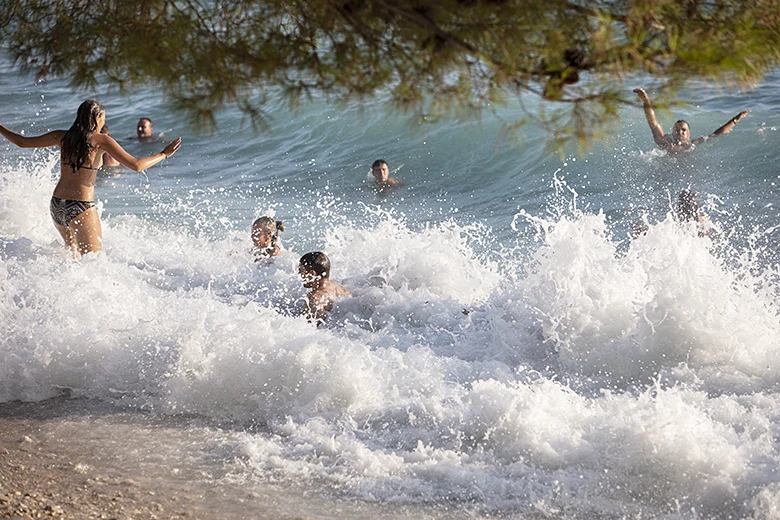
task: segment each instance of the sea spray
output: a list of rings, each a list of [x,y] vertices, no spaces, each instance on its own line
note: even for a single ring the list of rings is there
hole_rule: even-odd
[[[255,137],[229,126],[213,137],[185,133],[185,145],[175,157],[141,175],[122,170],[117,177],[99,176],[95,195],[102,208],[104,251],[75,262],[63,245],[47,211],[58,169],[57,150],[29,152],[3,145],[0,194],[0,401],[36,401],[63,395],[85,403],[111,403],[129,426],[104,443],[115,454],[150,448],[164,467],[178,462],[169,445],[198,447],[191,475],[201,491],[226,472],[247,491],[260,481],[305,488],[305,494],[387,504],[428,505],[450,514],[512,518],[774,518],[778,509],[778,322],[777,173],[776,110],[755,109],[739,128],[687,156],[669,157],[639,152],[653,144],[643,120],[628,106],[612,143],[566,159],[543,152],[544,133],[530,127],[521,148],[496,147],[487,126],[439,125],[428,134],[409,132],[401,118],[372,114],[361,122],[316,100],[301,116],[279,111],[273,133]],[[296,271],[300,254],[321,249],[333,259],[333,278],[348,285],[353,296],[339,300],[325,325],[316,327],[299,314],[306,292]],[[287,223],[282,257],[257,263],[250,252],[249,224],[268,212]],[[108,97],[112,130],[152,109],[163,128],[184,128],[183,121],[150,95],[134,101]],[[73,121],[71,94],[47,95],[48,111],[25,109],[26,90],[9,88],[14,106],[44,131]],[[706,238],[674,219],[674,197],[684,188],[692,188],[720,233]],[[381,197],[363,177],[371,162],[385,156],[406,186]],[[178,434],[165,436],[159,428],[132,430],[133,417],[157,421]],[[159,143],[120,142],[134,155],[159,152]],[[705,101],[725,113],[734,108],[715,95]],[[69,407],[51,421],[67,424]],[[640,219],[644,232],[631,234],[631,225]],[[300,515],[294,505],[282,514]]]

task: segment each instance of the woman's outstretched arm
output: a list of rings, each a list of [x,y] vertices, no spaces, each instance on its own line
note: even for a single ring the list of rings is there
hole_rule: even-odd
[[[728,133],[734,128],[737,122],[738,122],[750,112],[750,110],[746,110],[741,112],[735,116],[722,126],[717,129],[711,134],[709,136],[703,137],[698,138],[693,141],[694,144],[699,144],[704,141],[708,138],[714,137]]]
[[[56,130],[39,136],[27,137],[12,131],[0,124],[0,134],[12,143],[21,148],[40,148],[54,146],[59,146],[65,133],[63,130]]]
[[[110,136],[103,134],[92,134],[93,144],[98,145],[123,165],[137,172],[142,171],[158,163],[174,154],[181,147],[181,138],[179,137],[170,143],[159,153],[149,156],[141,158],[136,158],[127,152]]]
[[[648,96],[643,88],[636,88],[634,91],[643,103],[643,107],[646,119],[650,127],[655,143],[663,148],[668,148],[669,144],[666,139],[662,128],[657,121]]]

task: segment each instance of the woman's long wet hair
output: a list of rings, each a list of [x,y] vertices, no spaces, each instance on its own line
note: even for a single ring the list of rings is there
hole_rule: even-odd
[[[88,159],[92,146],[90,143],[92,134],[97,130],[97,118],[104,111],[104,107],[98,102],[94,100],[86,100],[79,106],[76,118],[73,124],[65,134],[62,141],[62,157],[65,162],[70,165],[74,172],[78,171]]]

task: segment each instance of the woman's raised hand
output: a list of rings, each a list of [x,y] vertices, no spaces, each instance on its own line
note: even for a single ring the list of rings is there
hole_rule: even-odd
[[[181,137],[178,137],[164,148],[163,151],[166,157],[170,157],[180,148],[181,144]]]

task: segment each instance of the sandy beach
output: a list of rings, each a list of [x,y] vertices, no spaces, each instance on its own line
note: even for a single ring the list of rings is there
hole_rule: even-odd
[[[74,519],[267,519],[282,520],[305,519],[440,519],[481,518],[472,512],[460,509],[359,502],[341,499],[319,489],[271,479],[247,481],[236,476],[243,464],[241,453],[229,448],[214,459],[214,444],[241,432],[199,424],[198,419],[164,418],[95,401],[62,397],[37,403],[0,403],[0,518],[26,519],[49,518]]]
[[[171,495],[160,493],[131,479],[124,478],[121,472],[107,464],[103,466],[96,466],[76,461],[63,452],[62,447],[48,440],[41,442],[35,433],[40,429],[32,422],[3,420],[0,424],[0,461],[0,517],[29,519],[38,518],[196,518],[202,516],[191,503],[182,504],[176,494]]]
[[[5,419],[0,420],[0,517],[29,519],[36,518],[200,518],[203,511],[189,499],[183,502],[176,491],[171,489],[162,493],[157,486],[165,483],[152,481],[143,483],[124,476],[123,471],[108,460],[69,453],[66,443],[51,438],[43,432],[44,426],[40,421]]]
[[[163,468],[155,468],[140,452],[136,458],[128,458],[125,451],[120,455],[112,449],[106,421],[95,422],[95,414],[105,415],[107,408],[89,406],[89,413],[79,411],[67,400],[59,399],[37,404],[11,403],[0,405],[0,518],[83,518],[118,519],[141,518],[159,519],[178,518],[213,518],[219,501],[200,492],[191,492],[186,481],[177,481]],[[219,494],[219,485],[212,488]],[[142,424],[136,428],[149,427]]]
[[[291,483],[260,483],[231,478],[231,472],[241,465],[240,454],[226,450],[216,463],[202,454],[213,447],[206,436],[217,428],[196,426],[192,420],[163,418],[90,400],[58,398],[38,403],[7,403],[0,405],[0,517],[24,519],[43,518],[88,519],[172,519],[177,518],[266,519],[337,518],[339,509],[352,518],[375,517],[377,506],[352,503],[340,504],[332,499],[309,496]]]

